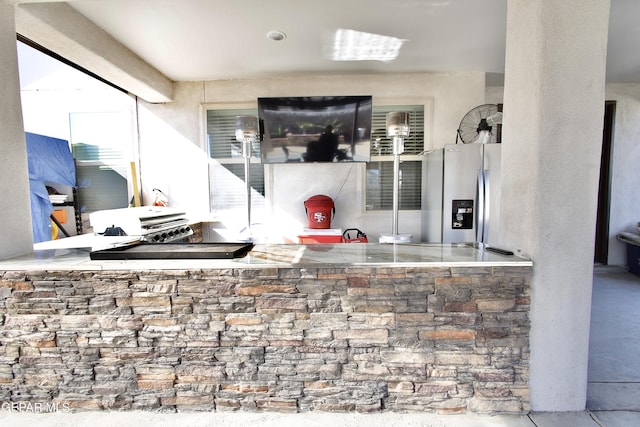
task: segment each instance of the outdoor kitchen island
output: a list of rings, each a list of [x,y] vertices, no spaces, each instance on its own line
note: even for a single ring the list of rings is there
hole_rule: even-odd
[[[243,258],[226,259],[91,260],[87,249],[46,250],[0,263],[0,401],[53,404],[73,410],[230,411],[420,411],[444,413],[525,413],[529,411],[529,311],[532,264],[528,259],[491,253],[475,245],[395,244],[359,243],[327,245],[256,245]]]

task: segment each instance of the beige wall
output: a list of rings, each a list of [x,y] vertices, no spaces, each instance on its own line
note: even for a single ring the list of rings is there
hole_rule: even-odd
[[[373,95],[374,104],[425,104],[426,148],[437,148],[455,141],[456,130],[463,115],[472,108],[484,102],[484,73],[444,73],[439,74],[367,75],[323,76],[176,83],[173,104],[151,104],[140,101],[139,117],[141,173],[145,195],[151,197],[149,193],[153,187],[166,188],[172,204],[191,211],[204,212],[208,207],[208,162],[204,147],[204,108],[235,107],[256,107],[256,98],[269,96],[342,95]],[[365,212],[364,205],[365,164],[356,164],[265,165],[268,228],[273,237],[295,237],[296,229],[306,225],[303,201],[315,194],[328,194],[336,200],[336,217],[332,225],[338,228],[358,227],[376,241],[378,233],[391,233],[391,212]],[[415,240],[420,237],[420,212],[400,212],[400,233],[413,233]]]

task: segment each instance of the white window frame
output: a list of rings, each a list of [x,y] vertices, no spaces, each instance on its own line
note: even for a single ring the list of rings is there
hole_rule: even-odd
[[[400,157],[400,162],[409,161],[422,161],[424,152],[427,152],[433,149],[433,111],[434,97],[428,97],[378,98],[374,96],[373,107],[390,107],[406,105],[417,106],[422,106],[424,115],[423,120],[424,127],[423,132],[424,139],[423,143],[423,153],[418,154],[402,154]],[[367,209],[366,204],[366,193],[367,185],[366,166],[363,171],[362,182],[362,187],[365,192],[362,202],[362,212],[371,217],[376,217],[387,216],[392,209]],[[374,155],[372,149],[371,162],[378,161],[385,161],[393,162],[395,156],[391,155]],[[422,209],[416,209],[408,210],[402,209],[401,212],[420,212]],[[417,196],[422,198],[422,194]]]

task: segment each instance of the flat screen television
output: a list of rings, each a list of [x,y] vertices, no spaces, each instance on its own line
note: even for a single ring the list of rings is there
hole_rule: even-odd
[[[258,98],[258,112],[260,125],[261,155],[262,163],[363,162],[369,161],[372,118],[372,96],[319,96],[317,97],[270,97]]]

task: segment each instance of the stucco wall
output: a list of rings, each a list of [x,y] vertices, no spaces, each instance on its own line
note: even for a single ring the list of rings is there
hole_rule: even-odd
[[[608,11],[608,1],[552,0],[508,0],[504,103],[505,117],[503,125],[501,212],[500,244],[530,258],[535,266],[531,290],[531,407],[533,411],[584,411],[587,393],[589,326],[593,272],[594,240],[605,93],[605,70]]]
[[[139,118],[141,173],[144,194],[149,198],[152,187],[160,187],[169,194],[172,205],[193,211],[204,212],[208,210],[208,161],[204,146],[204,111],[206,107],[214,108],[223,105],[230,108],[255,107],[257,97],[286,96],[368,94],[373,96],[375,104],[425,104],[426,148],[437,148],[455,141],[455,132],[463,115],[472,108],[484,102],[485,90],[485,73],[441,73],[443,74],[362,75],[289,77],[249,80],[233,80],[198,82],[179,82],[175,84],[174,102],[169,104],[151,104],[139,100]],[[379,233],[391,231],[391,212],[366,212],[364,208],[365,186],[365,164],[331,165],[265,165],[266,187],[268,206],[269,228],[272,233],[283,235],[291,230],[305,225],[306,221],[302,202],[309,196],[320,193],[339,196],[336,201],[336,219],[332,226],[338,228],[359,227],[376,240]],[[415,240],[420,237],[420,212],[403,210],[400,214],[400,233],[413,233]]]
[[[23,220],[30,217],[30,210],[27,156],[20,104],[19,80],[15,36],[16,32],[13,20],[13,6],[0,1],[0,71],[0,79],[3,83],[0,87],[0,170],[0,189],[3,199],[3,206],[10,206],[11,209],[0,209],[0,221],[3,230],[0,245],[0,259],[32,252],[32,237],[31,222]]]

